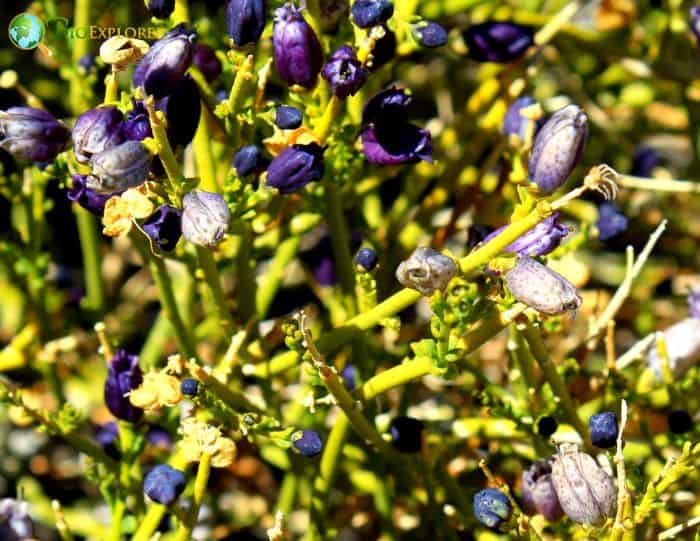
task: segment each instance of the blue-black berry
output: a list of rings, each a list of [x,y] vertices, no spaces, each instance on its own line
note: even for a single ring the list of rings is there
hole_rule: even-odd
[[[557,421],[551,416],[543,416],[538,420],[537,425],[537,430],[540,435],[544,437],[549,437],[557,431],[558,425]]]
[[[373,270],[377,266],[378,260],[377,253],[373,249],[365,247],[360,250],[357,254],[355,258],[355,263],[364,270],[368,272]]]
[[[282,129],[295,129],[300,127],[302,123],[303,117],[302,111],[294,107],[285,105],[281,105],[276,108],[275,124]]]
[[[693,420],[687,410],[673,410],[668,415],[668,423],[670,431],[675,434],[682,434],[691,430],[693,426]]]
[[[292,445],[294,449],[304,456],[309,457],[313,457],[321,453],[323,446],[323,442],[317,432],[312,430],[305,430],[294,433],[292,436]]]
[[[473,508],[474,514],[478,521],[490,528],[494,529],[499,527],[503,522],[508,520],[511,514],[512,510],[510,502],[506,494],[501,491],[494,488],[486,488],[476,493],[473,498]]]
[[[403,453],[416,453],[420,451],[422,446],[422,434],[424,427],[424,423],[417,419],[406,416],[401,416],[392,420],[389,429],[392,439],[392,445],[399,451]]]
[[[160,464],[151,469],[146,476],[144,480],[143,487],[145,493],[151,500],[164,505],[170,505],[175,501],[184,490],[186,483],[186,478],[183,472],[173,468],[166,464]]]
[[[618,435],[618,425],[616,415],[612,412],[604,412],[590,416],[589,423],[590,435],[593,445],[600,448],[610,448],[615,445]]]
[[[196,396],[198,392],[198,387],[199,385],[198,381],[192,378],[185,378],[181,383],[181,391],[183,395],[190,396]]]

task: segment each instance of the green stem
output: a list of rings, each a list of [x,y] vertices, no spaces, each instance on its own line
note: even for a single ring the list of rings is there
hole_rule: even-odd
[[[254,261],[252,257],[252,252],[253,238],[252,231],[249,225],[245,223],[241,223],[239,228],[240,240],[237,256],[237,291],[239,314],[242,321],[247,322],[250,318],[254,316],[256,309],[256,289]]]
[[[343,109],[344,101],[333,95],[329,101],[323,114],[320,118],[316,127],[315,132],[322,145],[326,142],[331,130],[335,123],[337,117]]]
[[[86,289],[86,295],[82,305],[96,317],[98,317],[105,311],[105,293],[103,279],[101,271],[101,260],[99,246],[99,239],[94,216],[84,209],[74,204],[73,209],[77,222],[79,237],[83,259]]]
[[[192,531],[196,523],[199,514],[199,510],[204,498],[205,493],[211,470],[211,454],[203,452],[200,459],[194,484],[194,492],[191,507],[184,521],[181,523],[174,541],[190,541]]]
[[[291,236],[282,241],[276,250],[266,275],[262,279],[259,286],[256,291],[256,311],[259,319],[264,319],[271,304],[279,288],[286,271],[289,264],[295,257],[300,244],[300,236]]]
[[[126,503],[121,497],[117,497],[113,508],[111,522],[112,520],[109,541],[120,541],[122,537],[121,526],[126,509]]]
[[[84,107],[82,89],[84,82],[76,69],[74,69],[70,80],[70,88],[69,93],[72,112],[76,116],[82,112]],[[75,0],[73,8],[74,20],[74,27],[79,28],[83,27],[86,28],[90,26],[91,4],[91,0]],[[72,43],[72,56],[73,68],[76,68],[80,59],[89,52],[89,47],[90,41],[87,39],[74,39]]]
[[[166,172],[168,184],[167,187],[171,198],[176,207],[181,207],[180,179],[181,175],[180,169],[168,139],[165,126],[166,121],[163,113],[155,109],[155,101],[151,95],[145,101],[149,116],[153,137],[157,143],[158,155]]]
[[[328,224],[332,250],[345,303],[345,309],[352,314],[356,313],[355,300],[355,275],[353,267],[352,255],[350,251],[350,237],[347,227],[340,190],[331,180],[325,183],[326,195],[326,220]]]
[[[280,487],[277,503],[277,510],[278,510],[286,515],[292,511],[296,497],[298,484],[298,475],[293,471],[287,471]]]
[[[219,322],[227,336],[232,332],[232,323],[224,292],[222,288],[219,272],[215,261],[210,249],[197,245],[196,250],[200,266],[204,272],[205,280],[212,294],[216,311],[216,315]]]
[[[201,114],[197,129],[193,140],[194,154],[198,174],[200,178],[201,188],[206,191],[213,192],[219,192],[219,186],[216,179],[216,173],[210,138],[208,116],[207,114]]]

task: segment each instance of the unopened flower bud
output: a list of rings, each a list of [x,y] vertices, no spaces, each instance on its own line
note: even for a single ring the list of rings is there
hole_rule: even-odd
[[[214,50],[208,45],[201,43],[197,43],[194,48],[193,58],[193,62],[202,73],[207,81],[211,83],[219,77],[222,71],[222,65]]]
[[[600,241],[607,241],[616,237],[625,231],[628,225],[628,220],[626,216],[617,209],[614,203],[610,202],[604,202],[599,205],[598,211],[599,215],[597,226]]]
[[[542,514],[549,522],[554,522],[560,519],[564,514],[559,502],[551,477],[551,464],[549,460],[541,460],[532,464],[529,469],[523,472],[522,477],[522,487],[523,499],[525,511],[529,514]]]
[[[175,0],[148,0],[148,10],[152,16],[161,19],[166,19],[173,13],[175,5]]]
[[[578,106],[573,104],[560,109],[552,115],[538,133],[534,142],[528,167],[528,178],[536,184],[541,192],[547,194],[551,193],[563,185],[581,158],[586,141],[588,132],[586,115]]]
[[[100,56],[105,63],[112,66],[114,70],[120,71],[137,62],[149,52],[149,44],[142,40],[120,36],[114,36],[102,43],[99,50]]]
[[[53,160],[65,147],[69,136],[69,132],[66,127],[49,113],[40,109],[29,107],[12,107],[4,111],[0,111],[0,147],[18,159],[41,163]]]
[[[191,243],[202,246],[213,247],[219,243],[228,230],[231,217],[229,209],[223,197],[216,193],[195,190],[185,195],[183,199],[182,232],[185,238]]]
[[[168,94],[176,82],[183,77],[192,62],[193,50],[193,43],[196,37],[184,23],[177,26],[164,35],[161,39],[155,42],[134,71],[132,80],[134,87],[142,87],[147,94],[160,98]]]
[[[140,419],[143,413],[142,409],[132,405],[127,394],[139,387],[143,380],[143,375],[138,363],[138,357],[120,349],[115,354],[109,362],[108,369],[108,374],[104,389],[104,398],[106,406],[113,415],[119,419],[134,422]]]
[[[125,190],[139,185],[147,179],[152,157],[146,147],[140,141],[127,141],[119,145],[94,155],[91,157],[92,172],[87,178],[87,187],[98,193],[110,193]]]
[[[293,434],[291,439],[293,449],[302,455],[308,457],[316,456],[321,453],[323,446],[323,442],[317,432],[312,430],[303,430]]]
[[[322,71],[322,77],[328,81],[335,96],[342,99],[346,98],[357,93],[364,84],[367,78],[367,72],[359,61],[353,48],[348,45],[344,45],[337,50],[331,55]]]
[[[284,150],[272,160],[267,171],[267,183],[271,186],[277,188],[281,193],[286,194],[297,191],[309,183],[321,179],[324,171],[323,158],[323,150],[317,143],[306,144],[296,144]]]
[[[616,489],[614,480],[606,471],[601,468],[591,456],[581,451],[576,444],[564,443],[559,446],[557,454],[553,456],[551,477],[560,504],[565,514],[575,522],[590,525],[600,525],[615,514],[616,507]]]
[[[308,88],[315,86],[323,61],[322,48],[314,31],[304,19],[300,10],[290,4],[286,4],[275,11],[275,20],[273,32],[273,41],[275,64],[281,79],[291,86],[295,84]]]
[[[266,21],[265,14],[266,10],[264,0],[229,0],[226,12],[226,22],[229,36],[237,47],[242,47],[246,45],[256,43],[259,39],[264,29]]]
[[[568,227],[558,222],[559,214],[555,213],[541,222],[532,229],[517,239],[506,248],[507,252],[517,254],[524,257],[529,256],[533,257],[546,255],[551,252],[559,246],[563,238],[567,235],[569,231]],[[487,236],[483,241],[485,243],[498,236],[507,226],[503,226]]]
[[[422,447],[424,424],[421,420],[406,416],[401,416],[392,419],[389,429],[392,439],[392,446],[400,452],[405,453],[419,453]]]
[[[578,309],[582,303],[575,286],[562,276],[544,265],[528,257],[524,257],[519,259],[515,266],[506,275],[506,282],[510,291],[517,300],[543,313],[552,315]]]
[[[414,289],[427,296],[431,295],[437,290],[444,290],[457,271],[457,266],[451,258],[430,248],[419,247],[412,253],[410,257],[399,265],[396,271],[396,277],[403,286]]]
[[[88,163],[92,155],[116,146],[124,141],[123,124],[123,115],[119,109],[113,106],[106,106],[89,110],[78,117],[72,131],[73,147],[76,159],[80,163]]]
[[[392,17],[394,13],[394,6],[392,2],[388,0],[356,0],[352,6],[351,11],[353,23],[357,26],[364,29],[382,24]]]
[[[142,226],[143,231],[152,239],[159,248],[165,251],[170,251],[174,249],[181,235],[181,221],[182,211],[168,205],[161,205],[153,215],[146,219]]]
[[[248,145],[238,150],[234,156],[233,161],[233,166],[240,177],[244,177],[259,173],[264,170],[268,163],[267,159],[263,155],[260,149],[255,145]]]
[[[534,42],[534,34],[531,28],[508,22],[499,22],[490,21],[472,26],[463,33],[464,40],[468,48],[468,56],[478,62],[508,63],[520,58]]]
[[[600,448],[606,449],[615,446],[619,432],[616,415],[612,412],[604,412],[590,416],[589,421],[590,437],[593,445]]]
[[[413,33],[416,39],[423,47],[430,48],[435,48],[440,47],[446,44],[448,36],[444,27],[437,23],[432,21],[424,21],[426,22],[419,23],[413,27]]]
[[[681,379],[700,359],[700,319],[692,316],[674,324],[662,332],[671,373],[675,379]],[[647,356],[647,362],[649,367],[654,373],[657,379],[662,379],[662,360],[657,347],[656,340],[650,346]]]
[[[354,259],[355,264],[363,270],[367,272],[370,272],[375,269],[378,263],[379,259],[376,251],[369,247],[365,247],[360,250],[357,254]]]
[[[146,475],[144,479],[143,486],[144,493],[152,500],[163,505],[171,505],[181,495],[185,488],[186,484],[186,478],[183,472],[174,468],[167,464],[160,464],[151,469]]]
[[[276,108],[275,117],[275,125],[282,129],[294,129],[298,128],[302,125],[303,117],[302,111],[295,107],[286,105],[281,105]]]
[[[201,105],[198,87],[190,76],[186,75],[177,81],[169,91],[167,95],[158,102],[157,108],[165,113],[167,121],[167,133],[168,139],[172,146],[180,145],[185,146],[193,139],[200,119]]]
[[[629,173],[634,176],[649,177],[655,168],[661,164],[661,157],[655,149],[646,146],[640,145],[635,150],[632,161],[632,165]]]
[[[506,494],[499,490],[494,488],[486,488],[476,493],[473,498],[473,508],[474,514],[478,521],[490,528],[497,529],[500,525],[509,520],[512,512],[512,508],[509,500]]]
[[[537,103],[535,99],[530,96],[523,96],[515,100],[508,108],[503,123],[503,131],[506,136],[516,135],[523,141],[526,137],[528,132],[532,127],[532,134],[534,137],[544,123],[544,119],[541,118],[536,121],[530,119],[521,114],[521,110]]]

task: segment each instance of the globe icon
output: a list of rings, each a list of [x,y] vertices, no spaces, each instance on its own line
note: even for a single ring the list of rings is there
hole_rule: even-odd
[[[13,18],[9,25],[8,32],[10,40],[18,49],[29,50],[36,48],[40,43],[44,35],[45,30],[43,22],[35,15],[28,13],[21,13]]]

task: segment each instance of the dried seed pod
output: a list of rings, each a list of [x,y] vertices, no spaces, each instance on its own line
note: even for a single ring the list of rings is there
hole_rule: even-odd
[[[130,65],[137,62],[149,52],[149,44],[142,40],[120,36],[114,36],[102,43],[99,50],[100,56],[105,63],[113,66],[113,69],[119,71],[123,70]]]
[[[184,237],[191,243],[207,247],[214,247],[221,241],[228,230],[231,217],[229,209],[224,199],[220,194],[198,190],[194,190],[183,197],[182,232]]]
[[[613,478],[600,468],[593,458],[579,449],[578,445],[570,443],[564,443],[559,446],[557,454],[553,456],[551,478],[560,504],[565,514],[572,520],[581,524],[594,525],[600,525],[608,518],[614,515],[616,508],[616,488]]]
[[[399,265],[396,271],[396,277],[403,286],[414,289],[427,296],[431,295],[437,290],[442,290],[446,288],[450,280],[455,276],[457,269],[455,262],[449,257],[430,248],[420,247],[413,252],[410,257]]]
[[[87,178],[87,187],[98,193],[110,193],[123,190],[140,185],[146,180],[150,166],[152,157],[144,145],[137,141],[127,141],[119,145],[94,155],[91,157],[92,172]]]
[[[674,378],[682,378],[692,366],[700,360],[700,319],[691,317],[674,324],[662,332],[668,357],[668,364]],[[647,353],[647,364],[658,379],[662,379],[662,363],[655,340]]]
[[[578,106],[573,104],[556,111],[537,134],[532,150],[528,168],[529,179],[536,184],[542,193],[549,194],[562,186],[578,163],[582,155],[588,132],[586,115]]]
[[[516,299],[541,312],[552,315],[578,309],[582,301],[574,285],[559,274],[542,264],[527,257],[518,260],[516,264],[506,275],[506,281],[508,288]]]

